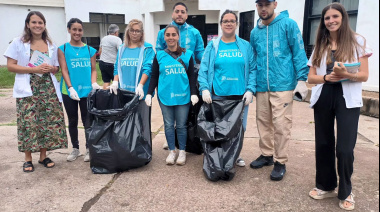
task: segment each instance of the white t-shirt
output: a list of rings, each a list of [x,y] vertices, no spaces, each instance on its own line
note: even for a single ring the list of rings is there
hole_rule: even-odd
[[[107,36],[106,36],[102,39],[100,44],[100,48],[102,48],[101,57],[100,55],[100,60],[104,62],[113,64],[117,61],[116,60],[118,49],[118,47],[122,44],[122,40],[118,37],[113,35],[109,35]]]

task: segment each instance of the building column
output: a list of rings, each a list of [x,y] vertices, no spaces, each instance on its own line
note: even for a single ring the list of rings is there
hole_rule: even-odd
[[[153,45],[155,45],[155,34],[154,17],[153,13],[148,12],[144,14],[144,22],[145,38],[146,42],[151,43]]]

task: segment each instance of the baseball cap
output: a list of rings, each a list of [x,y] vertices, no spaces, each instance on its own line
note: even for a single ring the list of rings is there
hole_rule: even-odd
[[[277,1],[275,0],[267,0],[265,1],[272,2]],[[260,0],[256,0],[256,3],[260,2]]]

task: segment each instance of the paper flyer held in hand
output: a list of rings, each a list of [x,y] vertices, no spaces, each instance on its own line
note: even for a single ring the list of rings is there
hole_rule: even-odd
[[[51,65],[51,58],[37,50],[33,52],[32,56],[28,65],[30,67],[35,67],[39,66],[44,63],[47,64]],[[36,74],[41,77],[42,77],[43,74]]]

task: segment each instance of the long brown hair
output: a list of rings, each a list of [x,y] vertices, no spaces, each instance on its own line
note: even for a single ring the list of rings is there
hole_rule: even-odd
[[[48,32],[46,28],[46,20],[44,16],[41,12],[37,11],[30,11],[25,20],[24,32],[23,33],[22,39],[24,43],[31,42],[32,44],[33,40],[33,36],[30,29],[27,26],[27,24],[29,24],[31,16],[35,15],[39,17],[43,20],[45,27],[45,29],[43,33],[42,34],[42,38],[45,42],[46,43],[50,42],[48,43],[52,44],[52,41],[49,36]]]
[[[343,5],[339,3],[331,3],[323,9],[317,34],[316,43],[314,50],[314,54],[312,62],[313,66],[320,67],[321,62],[323,57],[327,54],[328,55],[332,55],[332,42],[329,30],[326,28],[324,20],[326,12],[331,9],[337,10],[341,13],[342,17],[342,21],[341,26],[338,31],[337,45],[337,49],[334,54],[334,58],[338,61],[347,62],[354,62],[359,55],[359,51],[364,51],[365,47],[361,46],[358,44],[356,36],[360,36],[352,30],[349,24],[349,17]],[[327,65],[328,64],[332,63],[331,57],[327,56]]]
[[[124,40],[124,44],[126,47],[131,44],[131,39],[129,33],[133,26],[138,25],[140,26],[141,32],[142,33],[139,45],[142,46],[144,45],[145,39],[145,35],[144,31],[143,22],[137,19],[132,19],[129,23],[125,31]]]
[[[178,27],[174,25],[171,24],[167,26],[164,31],[164,36],[169,28],[173,28],[175,29],[177,34],[178,34],[179,37],[180,35],[180,33]],[[178,41],[177,45],[177,49],[176,52],[179,56],[180,55],[184,52],[186,52],[186,49],[181,47],[180,45],[180,41]]]

